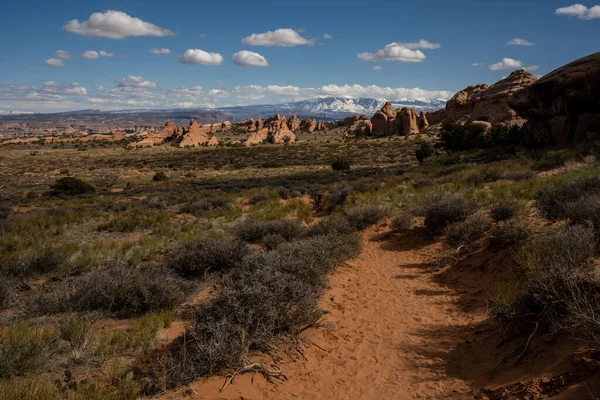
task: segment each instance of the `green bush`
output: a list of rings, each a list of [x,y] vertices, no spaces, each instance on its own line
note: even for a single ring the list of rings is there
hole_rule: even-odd
[[[414,218],[412,214],[406,211],[399,212],[392,218],[390,226],[393,232],[402,232],[410,230],[412,226]]]
[[[516,199],[511,197],[503,197],[492,204],[490,210],[490,214],[493,219],[497,222],[502,221],[506,221],[516,216],[520,206],[520,202]]]
[[[161,182],[168,181],[169,179],[167,175],[164,172],[160,171],[155,173],[152,179],[155,182]]]
[[[350,163],[347,159],[339,157],[332,161],[331,168],[332,166],[332,170],[337,171],[345,171],[350,170]]]
[[[475,201],[466,198],[461,194],[452,194],[436,192],[430,192],[423,200],[422,206],[425,217],[425,225],[432,234],[438,232],[446,227],[449,223],[459,222],[476,212],[479,207]]]
[[[527,222],[514,218],[499,222],[492,230],[490,235],[491,243],[501,247],[510,247],[524,242],[530,235],[530,231]]]
[[[431,146],[428,142],[421,142],[419,147],[416,151],[415,155],[420,165],[421,164],[423,163],[425,159],[431,157],[433,154],[433,149]]]
[[[542,215],[546,218],[553,221],[560,219],[567,218],[565,208],[567,204],[575,202],[589,195],[596,194],[600,194],[600,176],[591,176],[578,179],[570,182],[554,184],[544,187],[538,190],[535,195],[536,204],[540,210]]]
[[[221,240],[210,238],[193,241],[183,245],[171,251],[167,257],[166,264],[169,268],[185,278],[199,278],[207,280],[210,274],[219,273],[223,273],[238,266],[242,260],[250,251],[248,245],[241,241],[236,239],[225,239]]]
[[[449,151],[460,151],[486,147],[485,142],[484,129],[480,126],[467,124],[465,125],[460,124],[444,123],[440,135],[440,143],[443,148]]]
[[[248,219],[239,222],[233,227],[232,232],[233,235],[243,241],[250,243],[260,243],[266,236],[275,234],[279,235],[285,240],[290,240],[300,236],[303,232],[302,227],[299,221],[295,219],[286,219],[267,221],[260,221]]]
[[[475,242],[483,236],[491,227],[491,220],[487,216],[480,214],[475,214],[468,217],[463,221],[454,223],[446,227],[445,231],[447,243],[451,246],[456,247],[466,246],[470,248],[475,248]]]
[[[359,230],[363,230],[379,222],[384,218],[386,213],[384,209],[377,205],[360,205],[345,210],[344,213],[345,217],[353,228]]]
[[[95,189],[92,185],[80,179],[72,177],[65,177],[57,180],[51,187],[50,195],[58,196],[62,195],[71,196],[80,195],[94,193]]]
[[[34,371],[42,367],[51,356],[56,338],[55,333],[35,329],[26,322],[18,322],[8,327],[7,329],[0,331],[0,379],[6,379],[15,376],[21,376]]]

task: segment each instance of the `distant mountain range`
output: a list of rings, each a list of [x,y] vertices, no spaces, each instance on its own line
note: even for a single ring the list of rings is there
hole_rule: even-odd
[[[349,97],[320,97],[309,100],[271,105],[258,105],[218,108],[217,110],[231,115],[232,119],[239,120],[249,118],[260,118],[271,115],[278,114],[290,115],[295,114],[300,117],[308,116],[326,119],[336,119],[355,114],[365,114],[370,117],[376,112],[380,110],[387,100],[385,99],[380,99]],[[417,111],[434,111],[444,107],[447,101],[441,99],[430,101],[410,100],[402,99],[400,100],[392,101],[394,108],[411,107]]]
[[[289,116],[295,114],[299,118],[309,117],[326,120],[340,119],[353,114],[365,114],[370,117],[382,107],[387,100],[383,99],[348,97],[327,97],[323,96],[308,100],[279,104],[224,107],[209,109],[184,108],[168,109],[138,109],[109,111],[91,110],[84,110],[47,114],[28,114],[6,113],[0,117],[0,121],[5,120],[35,120],[39,121],[50,120],[59,120],[71,117],[82,118],[107,118],[106,123],[121,123],[125,121],[140,123],[151,123],[169,120],[178,121],[184,121],[192,117],[197,118],[200,123],[211,123],[229,120],[233,122],[246,120],[250,118],[264,118],[278,114]],[[418,111],[434,111],[445,106],[446,101],[442,99],[427,101],[400,99],[392,102],[394,108],[410,107]]]

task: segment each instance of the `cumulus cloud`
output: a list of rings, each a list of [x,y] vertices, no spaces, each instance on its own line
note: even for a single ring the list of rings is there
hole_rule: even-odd
[[[63,26],[63,30],[88,37],[97,38],[122,39],[131,36],[171,36],[175,34],[170,30],[161,28],[151,23],[143,21],[141,19],[132,17],[123,12],[113,10],[109,10],[103,13],[93,13],[88,20],[80,23],[77,19],[70,21]]]
[[[383,67],[381,66],[374,66],[373,69],[376,70],[383,70]]]
[[[152,89],[157,88],[157,83],[146,80],[140,76],[129,75],[129,76],[122,78],[116,79],[117,87],[124,88],[133,88]]]
[[[187,49],[183,56],[179,58],[179,62],[187,64],[202,65],[221,65],[224,59],[222,55],[217,53],[212,53],[204,51],[200,49]]]
[[[301,45],[314,45],[315,41],[313,40],[308,40],[304,38],[296,31],[292,29],[286,28],[284,29],[278,29],[274,31],[270,31],[263,33],[253,34],[241,40],[243,44],[257,46],[276,46],[291,47]]]
[[[489,63],[477,62],[476,62],[472,64],[472,66],[477,67],[486,67],[490,65]]]
[[[268,60],[263,56],[257,53],[245,50],[243,50],[233,54],[233,59],[235,64],[241,66],[245,66],[268,67]]]
[[[505,58],[500,62],[496,63],[489,66],[489,69],[494,71],[505,70],[516,69],[524,67],[521,61],[510,58]]]
[[[533,46],[536,44],[534,43],[524,39],[519,38],[515,38],[505,44],[512,46]]]
[[[171,50],[167,48],[153,48],[148,51],[151,54],[171,54]]]
[[[413,50],[406,47],[399,43],[391,43],[374,53],[365,52],[356,54],[358,58],[364,61],[372,62],[379,61],[414,62],[423,62],[426,58],[425,54],[419,50]]]
[[[47,60],[46,59],[45,64],[46,66],[57,67],[65,67],[66,65],[64,61],[62,59],[58,58],[51,58]]]
[[[563,15],[576,17],[580,19],[587,20],[597,19],[600,18],[600,4],[589,8],[581,4],[575,4],[570,6],[556,9],[555,13],[558,15]]]
[[[111,58],[115,56],[113,53],[110,53],[103,50],[100,50],[99,53],[100,56],[105,57],[109,57]]]
[[[325,33],[323,36],[324,39],[333,39],[333,36],[329,34]]]
[[[82,53],[81,57],[88,60],[96,59],[100,57],[99,53],[96,51],[91,51],[89,50]]]
[[[413,43],[398,43],[396,44],[409,49],[424,49],[435,50],[441,48],[441,45],[432,43],[426,40],[421,39],[417,42]]]
[[[540,66],[534,65],[532,66],[528,66],[524,67],[524,69],[530,72],[536,71],[540,69]]]
[[[57,50],[55,54],[57,58],[64,59],[62,60],[71,59],[71,57],[72,57],[70,53],[64,50]]]

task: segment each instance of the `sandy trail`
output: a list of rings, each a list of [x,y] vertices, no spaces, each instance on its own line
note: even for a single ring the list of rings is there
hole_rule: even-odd
[[[455,350],[456,344],[467,342],[473,329],[485,317],[479,312],[467,312],[459,306],[459,293],[436,282],[436,274],[425,270],[430,260],[441,252],[441,245],[428,240],[425,234],[418,229],[407,235],[386,238],[385,234],[373,229],[364,233],[364,247],[361,255],[338,269],[331,279],[331,288],[324,297],[322,305],[329,313],[324,319],[333,325],[331,329],[310,329],[303,337],[317,345],[308,347],[305,353],[306,358],[279,365],[289,378],[286,382],[270,384],[259,375],[248,374],[237,377],[234,384],[219,392],[224,378],[213,378],[192,383],[191,389],[182,389],[175,393],[167,394],[164,398],[177,398],[187,391],[192,397],[206,399],[446,399],[473,399],[474,394],[468,381],[460,379],[461,373]],[[477,372],[470,369],[469,376]]]

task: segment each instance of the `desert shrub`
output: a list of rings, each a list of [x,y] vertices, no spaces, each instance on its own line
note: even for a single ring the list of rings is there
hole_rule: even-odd
[[[461,194],[450,194],[435,192],[430,192],[423,200],[422,206],[425,219],[425,225],[432,234],[441,230],[451,223],[458,222],[463,220],[474,213],[479,208],[475,201],[466,198]]]
[[[262,243],[265,247],[266,250],[274,250],[281,244],[286,242],[285,240],[281,235],[277,234],[269,234],[262,239]]]
[[[8,218],[12,212],[12,207],[11,207],[7,204],[0,204],[0,221],[2,221],[8,219]]]
[[[433,154],[433,149],[429,143],[427,142],[421,142],[418,149],[416,151],[415,155],[420,165],[421,164],[423,163],[425,159],[431,157]]]
[[[157,359],[154,365],[165,372],[168,387],[227,370],[234,370],[247,364],[249,351],[270,351],[276,339],[296,335],[319,320],[323,313],[318,306],[319,295],[326,283],[326,275],[337,265],[360,250],[360,239],[356,236],[325,235],[283,244],[273,251],[256,252],[246,258],[243,264],[226,275],[215,298],[199,306],[196,313],[196,324],[187,330],[183,338],[168,352]]]
[[[563,210],[563,217],[568,219],[573,224],[588,224],[593,226],[596,230],[600,229],[600,194],[591,194],[574,201],[566,203]]]
[[[334,159],[331,164],[332,170],[337,171],[345,171],[350,170],[350,161],[342,157],[337,157],[339,158]]]
[[[566,218],[565,207],[568,203],[574,202],[588,195],[595,194],[600,194],[600,176],[591,176],[582,178],[569,182],[549,185],[538,190],[535,195],[536,203],[542,214],[546,218],[553,221],[562,218]]]
[[[367,204],[353,207],[345,210],[344,214],[350,225],[354,228],[359,230],[363,230],[379,222],[384,218],[386,213],[384,209],[377,205],[365,205]]]
[[[528,238],[530,234],[529,227],[526,222],[515,218],[501,221],[491,230],[490,236],[492,244],[502,247],[508,247],[522,243]]]
[[[460,151],[483,147],[485,142],[484,129],[480,126],[468,124],[464,125],[458,124],[445,123],[440,133],[440,143],[443,148],[449,151]]]
[[[0,331],[0,379],[5,379],[14,376],[21,376],[33,371],[43,366],[52,354],[53,348],[56,338],[54,333],[49,331],[37,330],[31,326],[26,322],[18,322],[8,327],[7,329]]]
[[[326,190],[324,194],[320,193],[313,194],[313,199],[315,199],[315,208],[320,211],[324,211],[328,213],[332,212],[337,208],[343,206],[352,192],[352,187],[346,183],[339,183],[331,186]]]
[[[445,231],[447,244],[456,247],[466,246],[471,248],[475,247],[475,242],[483,236],[485,232],[491,228],[491,220],[486,216],[482,214],[475,214],[468,217],[463,221],[453,223],[446,227]]]
[[[0,273],[10,276],[23,278],[28,277],[56,272],[68,262],[66,255],[58,250],[53,248],[44,248],[33,252],[27,253],[15,259],[0,260]]]
[[[522,136],[521,127],[515,124],[496,124],[491,127],[490,131],[486,134],[487,143],[486,143],[488,147],[503,147],[516,146],[520,144],[522,140]]]
[[[520,204],[518,200],[514,198],[510,197],[503,197],[492,204],[490,211],[491,216],[496,222],[509,220],[515,216],[519,210]]]
[[[299,189],[301,190],[294,190],[284,187],[279,187],[275,189],[280,197],[281,199],[286,200],[301,197],[302,195],[302,188]]]
[[[14,283],[10,278],[6,276],[0,275],[0,310],[7,306],[10,300],[12,294]]]
[[[231,204],[231,200],[224,198],[206,198],[198,201],[194,203],[183,205],[180,212],[192,214],[197,216],[201,216],[212,211],[220,210],[224,210],[228,209]]]
[[[590,345],[600,349],[600,343],[597,338],[600,331],[600,325],[595,317],[600,309],[600,288],[595,277],[595,267],[593,259],[597,245],[597,238],[593,230],[589,227],[577,225],[546,233],[533,238],[520,248],[515,258],[523,275],[523,289],[508,306],[491,308],[498,321],[506,324],[517,323],[518,327],[531,329],[535,323],[535,331],[546,332],[557,332],[562,331],[583,339]]]
[[[511,180],[517,182],[527,180],[533,178],[536,174],[533,170],[529,169],[524,169],[522,170],[515,170],[505,171],[503,174],[502,178],[507,180]]]
[[[567,149],[562,150],[550,151],[543,152],[541,157],[536,160],[532,167],[534,170],[541,171],[545,171],[550,170],[564,166],[567,161],[575,159],[576,155],[572,151]]]
[[[169,179],[167,175],[164,172],[160,171],[155,173],[152,179],[155,182],[161,182],[168,181]]]
[[[469,175],[466,179],[467,183],[475,185],[479,185],[484,183],[493,182],[497,181],[503,178],[502,172],[498,168],[493,166],[491,166],[478,170]]]
[[[89,343],[91,334],[93,318],[85,315],[77,314],[72,314],[66,316],[57,326],[58,336],[60,339],[66,342],[70,349],[75,354],[80,354],[85,346]]]
[[[50,314],[71,311],[93,311],[98,310],[110,312],[119,317],[130,317],[144,314],[148,312],[174,308],[184,300],[191,287],[164,268],[156,266],[137,268],[126,266],[99,268],[78,277],[68,284],[61,285],[37,297],[31,305],[31,311],[37,314]]]
[[[399,211],[392,219],[390,225],[392,232],[402,232],[410,230],[412,226],[414,218],[410,212],[406,211]]]
[[[237,223],[232,230],[233,235],[241,240],[250,243],[260,243],[266,236],[275,234],[279,235],[286,240],[294,239],[302,234],[302,227],[299,221],[295,219],[286,219],[267,221],[260,221],[247,219]]]
[[[51,187],[50,194],[53,195],[58,196],[62,195],[71,196],[87,194],[96,192],[93,186],[81,179],[72,177],[65,177],[57,180]]]
[[[168,213],[152,209],[135,209],[124,215],[115,217],[97,226],[98,231],[118,232],[127,233],[134,232],[139,230],[156,229],[169,223],[169,215]]]
[[[209,274],[222,273],[238,266],[242,260],[250,251],[248,245],[238,239],[221,239],[207,238],[184,244],[173,250],[169,254],[166,261],[167,266],[181,276],[188,278],[195,278],[208,279]]]
[[[248,200],[248,204],[253,205],[264,203],[270,200],[270,197],[268,193],[262,192],[260,192],[255,194]]]
[[[329,217],[322,219],[317,223],[309,227],[305,235],[311,237],[313,236],[328,235],[347,235],[351,233],[355,230],[349,223],[347,219],[339,215],[334,215]]]

